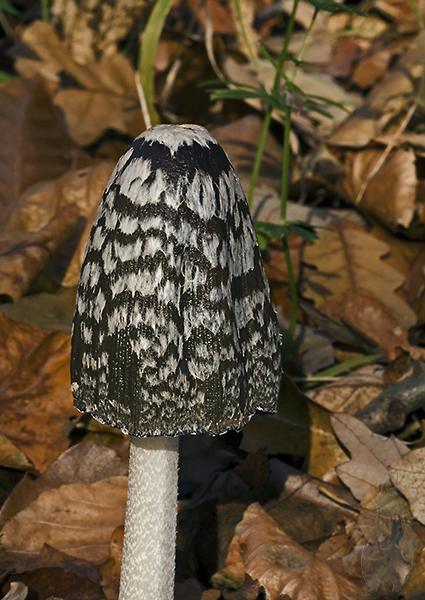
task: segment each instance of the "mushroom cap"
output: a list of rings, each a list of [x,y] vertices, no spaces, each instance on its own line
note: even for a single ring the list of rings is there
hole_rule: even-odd
[[[205,432],[217,434],[240,429],[256,411],[275,412],[281,377],[280,337],[278,325],[249,210],[240,182],[225,152],[204,128],[194,125],[159,125],[137,137],[118,162],[102,197],[89,238],[78,288],[72,333],[71,378],[75,407],[100,421],[134,436],[176,435]]]

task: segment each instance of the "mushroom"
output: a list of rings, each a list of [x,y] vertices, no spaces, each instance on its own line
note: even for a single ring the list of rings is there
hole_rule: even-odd
[[[78,288],[72,334],[71,377],[75,407],[131,436],[128,495],[119,600],[169,600],[173,599],[177,497],[178,435],[206,433],[213,435],[241,429],[256,411],[275,412],[281,376],[280,339],[279,328],[248,207],[240,182],[224,150],[204,128],[196,125],[158,125],[139,136],[119,160],[103,194],[89,238]]]

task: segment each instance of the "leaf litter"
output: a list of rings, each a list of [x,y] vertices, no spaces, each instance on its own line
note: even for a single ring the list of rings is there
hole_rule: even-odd
[[[319,11],[295,79],[296,89],[282,89],[282,96],[292,107],[290,183],[287,219],[314,225],[317,238],[311,245],[292,232],[287,239],[300,299],[293,345],[286,361],[277,414],[255,416],[242,432],[213,439],[204,436],[181,440],[181,455],[176,600],[276,600],[352,598],[412,598],[425,593],[424,426],[424,244],[425,162],[423,31],[408,2],[381,0],[364,17],[341,11]],[[139,33],[152,7],[141,1],[106,3],[66,3],[53,1],[51,22],[9,16],[14,33],[10,62],[12,79],[0,85],[0,129],[3,141],[0,172],[0,420],[0,561],[3,573],[0,595],[11,600],[33,597],[68,600],[116,600],[118,596],[127,477],[128,440],[121,433],[96,423],[73,408],[69,385],[69,350],[73,300],[87,238],[99,199],[115,163],[130,141],[146,127],[135,80]],[[234,5],[192,1],[173,4],[155,61],[157,100],[164,122],[198,122],[208,126],[229,155],[248,192],[265,109],[263,99],[209,100],[203,90],[195,100],[193,84],[210,80],[213,74],[270,91],[276,68],[257,50],[260,42],[272,56],[279,54],[292,8],[267,2],[243,3],[243,31]],[[279,224],[284,113],[275,107],[251,210],[256,221]],[[291,307],[290,279],[280,240],[268,243],[263,255],[283,333],[289,328]],[[301,0],[288,52],[297,58],[315,10]],[[328,116],[306,104],[304,94],[313,94]],[[295,63],[287,60],[283,70],[289,78]],[[418,2],[418,15],[425,15],[423,2]]]

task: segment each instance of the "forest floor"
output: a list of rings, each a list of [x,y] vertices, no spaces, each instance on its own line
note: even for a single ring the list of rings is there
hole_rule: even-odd
[[[243,430],[219,436],[183,436],[180,441],[179,502],[175,600],[336,600],[425,598],[425,0],[378,0],[344,6],[332,2],[177,0],[171,5],[153,51],[154,93],[137,75],[139,37],[149,19],[153,3],[139,1],[45,3],[0,0],[0,296],[0,597],[10,599],[117,600],[128,472],[128,437],[75,410],[70,389],[70,333],[77,285],[92,220],[115,162],[150,122],[195,123],[205,126],[225,149],[248,195],[265,115],[271,117],[259,173],[253,188],[251,211],[261,239],[262,254],[285,343],[282,384],[276,414],[256,414]],[[264,223],[285,226],[285,235],[264,235]]]

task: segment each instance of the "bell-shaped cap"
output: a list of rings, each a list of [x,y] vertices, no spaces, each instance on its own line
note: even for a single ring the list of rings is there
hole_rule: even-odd
[[[275,412],[281,376],[280,337],[277,320],[246,200],[238,178],[224,151],[206,130],[196,125],[161,125],[147,131],[136,139],[119,161],[105,189],[90,234],[78,289],[73,326],[71,367],[72,389],[76,407],[100,421],[135,436],[176,435],[205,432],[217,434],[242,427],[256,411]]]

